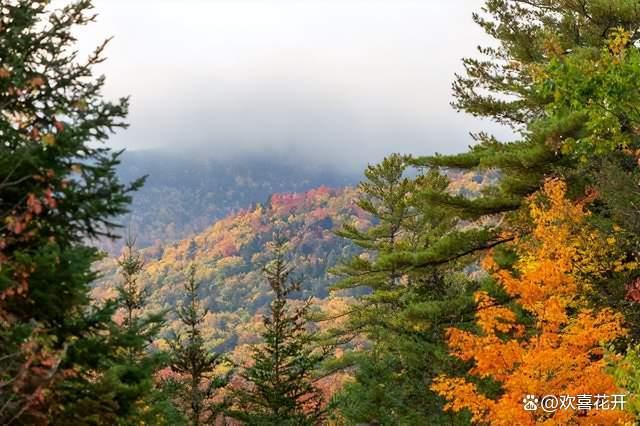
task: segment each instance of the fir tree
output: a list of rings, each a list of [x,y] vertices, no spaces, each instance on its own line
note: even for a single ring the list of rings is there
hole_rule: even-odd
[[[167,385],[176,395],[178,404],[194,426],[213,423],[221,412],[224,403],[212,401],[218,390],[227,384],[228,374],[220,374],[216,372],[225,360],[220,353],[213,353],[206,348],[201,329],[202,323],[207,311],[201,308],[198,298],[198,290],[200,285],[196,280],[196,265],[191,265],[188,272],[188,276],[185,283],[186,299],[184,304],[178,308],[177,315],[186,329],[185,333],[178,334],[169,343],[171,350],[171,360],[170,365],[173,372],[177,373],[177,378],[170,379]]]
[[[314,343],[314,334],[308,331],[305,317],[313,304],[310,298],[303,301],[301,306],[294,308],[290,307],[289,295],[301,290],[301,281],[290,277],[293,271],[286,261],[286,243],[277,238],[272,247],[275,257],[264,269],[264,274],[274,294],[274,299],[270,305],[269,314],[264,317],[263,345],[254,348],[251,364],[241,375],[247,386],[234,392],[234,406],[229,415],[249,425],[312,425],[321,424],[325,414],[323,396],[314,383],[313,373],[328,354],[328,349],[316,347]]]
[[[144,261],[141,254],[135,250],[135,240],[130,235],[125,242],[125,247],[123,256],[118,260],[118,264],[122,278],[122,283],[117,287],[119,304],[124,314],[123,324],[129,331],[135,328],[139,313],[145,306],[146,295],[145,291],[139,282],[139,276],[144,268]]]
[[[171,395],[158,385],[155,376],[167,363],[166,354],[153,348],[152,343],[158,336],[165,323],[164,312],[148,314],[143,313],[146,307],[147,293],[140,281],[140,276],[144,268],[144,260],[141,253],[135,249],[135,239],[128,235],[125,244],[124,253],[117,262],[120,268],[121,282],[116,288],[118,292],[116,317],[121,316],[121,323],[115,325],[111,335],[119,340],[119,345],[114,344],[121,361],[115,367],[121,374],[145,379],[137,381],[137,388],[128,390],[128,398],[136,402],[135,410],[128,421],[160,425],[176,425],[184,423],[184,419],[170,400]],[[131,397],[137,391],[137,398]]]
[[[395,252],[403,243],[402,237],[404,226],[415,214],[410,205],[409,198],[414,188],[414,182],[408,178],[404,176],[409,158],[398,155],[392,155],[384,159],[380,165],[369,166],[365,172],[365,180],[358,186],[364,195],[357,202],[358,206],[378,220],[376,225],[364,231],[360,230],[349,224],[345,224],[337,234],[354,242],[361,247],[368,250],[372,250],[381,255]],[[356,287],[366,286],[370,288],[383,290],[392,288],[396,286],[399,275],[394,265],[390,265],[389,269],[372,270],[371,262],[358,256],[352,259],[337,271],[341,274],[359,277],[366,275],[366,281],[360,278],[354,283]],[[339,288],[348,288],[352,286],[352,280],[347,280],[342,282]]]
[[[117,417],[126,418],[134,400],[127,397],[127,390],[135,378],[112,374],[118,361],[112,357],[111,320],[116,304],[90,308],[90,283],[97,277],[91,266],[100,256],[97,250],[87,245],[87,241],[101,237],[115,237],[114,218],[126,212],[131,192],[142,186],[142,179],[125,186],[117,179],[116,170],[120,155],[102,144],[113,130],[126,127],[127,98],[116,102],[104,101],[101,92],[105,78],[93,78],[93,67],[102,61],[105,42],[83,62],[77,58],[74,35],[76,29],[94,21],[90,0],[81,0],[51,12],[49,1],[17,0],[3,3],[0,9],[0,100],[2,111],[0,118],[0,381],[0,424],[38,424],[42,423],[83,424],[115,423]]]

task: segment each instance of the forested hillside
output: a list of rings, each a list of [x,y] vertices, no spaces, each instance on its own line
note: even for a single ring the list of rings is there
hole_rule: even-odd
[[[142,247],[179,240],[205,229],[217,220],[225,218],[229,214],[248,208],[257,202],[265,202],[271,193],[304,192],[323,185],[336,188],[357,184],[360,173],[339,170],[282,158],[272,154],[255,155],[242,158],[217,158],[214,152],[200,157],[159,150],[125,152],[118,170],[119,177],[126,182],[148,175],[145,186],[138,191],[131,207],[131,212],[118,220],[126,227],[130,227],[138,237],[137,244]],[[113,241],[101,241],[100,246],[117,255],[123,241]]]
[[[219,349],[229,349],[244,342],[240,335],[242,327],[253,321],[253,316],[265,308],[272,298],[261,270],[269,258],[266,247],[278,234],[288,239],[296,274],[304,278],[303,290],[293,296],[300,299],[310,296],[320,299],[328,298],[330,285],[337,279],[328,272],[342,261],[362,251],[351,242],[337,235],[337,231],[347,224],[364,230],[371,226],[372,216],[357,206],[359,191],[352,187],[334,189],[324,186],[305,192],[274,193],[266,198],[266,203],[257,203],[212,223],[206,229],[180,241],[163,240],[141,251],[146,261],[141,279],[143,287],[151,294],[146,308],[150,311],[173,310],[182,299],[184,274],[190,265],[196,265],[196,279],[202,283],[199,296],[208,312],[205,324],[208,344]],[[481,187],[496,180],[495,173],[464,173],[452,170],[447,173],[450,180],[450,192],[470,197],[477,196]],[[100,263],[98,267],[103,276],[96,285],[94,296],[100,301],[116,295],[115,290],[121,279],[118,275],[117,254]],[[198,211],[185,208],[181,213],[186,223],[199,220]],[[209,181],[209,187],[218,187],[217,181]],[[217,210],[213,201],[210,210]],[[172,325],[177,328],[174,318]]]
[[[142,281],[150,296],[147,309],[151,311],[167,309],[172,311],[183,297],[184,272],[193,263],[196,267],[196,279],[203,283],[199,294],[203,307],[209,310],[205,323],[207,340],[210,346],[227,349],[244,342],[240,325],[247,325],[256,313],[263,310],[270,301],[269,289],[261,271],[269,258],[266,247],[278,233],[289,239],[297,274],[305,277],[302,291],[294,296],[299,299],[309,296],[326,298],[331,280],[327,272],[342,259],[353,255],[358,251],[351,243],[335,235],[334,231],[347,222],[364,229],[370,225],[370,217],[355,205],[357,190],[349,188],[336,190],[322,187],[305,193],[273,194],[267,203],[244,210],[217,222],[192,238],[173,243],[160,244],[142,251],[145,259]],[[112,258],[99,265],[104,274],[93,294],[100,300],[115,295],[115,287],[121,282],[117,272],[116,259]],[[171,316],[170,327],[177,327],[175,316]]]

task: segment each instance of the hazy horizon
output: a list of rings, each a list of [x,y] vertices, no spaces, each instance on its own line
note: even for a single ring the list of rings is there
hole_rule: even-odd
[[[461,57],[477,55],[474,46],[488,41],[472,21],[471,12],[479,10],[482,1],[442,2],[431,0],[349,0],[271,0],[155,1],[95,0],[98,22],[81,31],[81,51],[87,52],[105,37],[115,36],[107,51],[108,61],[97,69],[107,76],[106,95],[110,98],[131,95],[130,128],[112,137],[111,145],[132,150],[152,149],[223,158],[263,152],[343,166],[361,167],[392,152],[421,154],[461,152],[473,142],[467,133],[486,130],[503,135],[509,134],[496,126],[456,112],[449,105],[454,72],[462,72]]]

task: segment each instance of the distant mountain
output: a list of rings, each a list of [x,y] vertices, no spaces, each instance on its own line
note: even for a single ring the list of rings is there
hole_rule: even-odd
[[[339,171],[300,162],[287,161],[272,155],[253,156],[234,159],[196,158],[157,151],[133,151],[123,154],[119,174],[125,183],[145,175],[149,176],[146,185],[135,194],[130,214],[118,220],[126,227],[130,227],[137,236],[139,246],[145,247],[182,239],[200,232],[217,220],[261,202],[265,202],[271,194],[289,192],[304,192],[321,186],[340,187],[357,184],[361,173]],[[118,253],[123,242],[101,242],[100,246],[113,254]]]

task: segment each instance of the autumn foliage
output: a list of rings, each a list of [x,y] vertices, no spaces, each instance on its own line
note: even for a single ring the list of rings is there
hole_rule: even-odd
[[[274,173],[273,165],[247,159],[246,173],[222,161],[221,172],[201,176],[183,165],[163,161],[157,177],[183,176],[186,185],[171,192],[150,189],[154,202],[139,202],[142,247],[138,254],[131,238],[121,259],[105,259],[96,242],[115,249],[121,225],[144,178],[124,178],[120,153],[106,144],[112,132],[127,128],[128,98],[113,101],[103,98],[105,79],[96,75],[107,41],[83,60],[77,51],[77,30],[95,21],[92,0],[6,0],[0,5],[0,425],[197,425],[212,424],[283,425],[358,424],[411,425],[599,425],[640,424],[640,15],[638,0],[487,0],[473,19],[496,42],[479,50],[481,58],[466,58],[452,88],[455,108],[509,126],[515,139],[505,143],[486,133],[473,134],[475,144],[465,153],[419,157],[393,153],[377,165],[368,165],[358,189],[321,187],[304,193],[271,194],[278,188],[308,189],[310,180]],[[236,212],[195,235],[223,212]],[[311,163],[298,166],[313,177]]]
[[[519,256],[513,270],[500,267],[490,254],[483,264],[515,302],[513,307],[499,303],[485,291],[475,293],[477,305],[476,322],[478,333],[454,328],[448,329],[447,338],[453,355],[462,360],[474,362],[469,379],[440,376],[431,387],[447,400],[446,409],[454,411],[470,410],[474,423],[499,425],[560,424],[622,424],[630,420],[623,410],[560,410],[550,413],[543,410],[527,411],[522,408],[525,395],[591,395],[620,393],[612,377],[607,373],[602,344],[625,335],[621,315],[607,308],[597,310],[589,308],[581,295],[592,285],[586,277],[595,276],[603,269],[623,266],[615,261],[614,240],[603,238],[587,222],[589,214],[585,209],[585,202],[574,203],[566,198],[566,184],[558,180],[548,180],[539,193],[529,198],[528,210],[533,226],[529,236],[518,239],[513,245]],[[491,379],[499,384],[503,392],[495,398],[480,391],[482,379]],[[519,314],[515,306],[521,307],[525,314]]]

